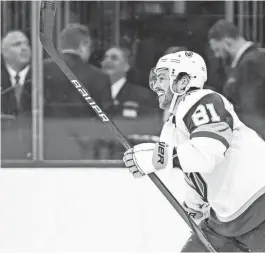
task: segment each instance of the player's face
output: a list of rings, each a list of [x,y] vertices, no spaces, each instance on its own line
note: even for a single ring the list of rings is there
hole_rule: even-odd
[[[152,90],[156,92],[159,100],[159,105],[161,109],[165,109],[169,108],[171,101],[173,97],[173,94],[170,89],[170,85],[169,70],[167,69],[159,69],[157,70],[156,71],[155,76],[152,84],[150,84]]]

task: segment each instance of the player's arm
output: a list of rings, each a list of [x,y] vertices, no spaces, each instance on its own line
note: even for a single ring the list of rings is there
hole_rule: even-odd
[[[158,171],[158,170],[171,167],[172,159],[174,167],[179,167],[185,172],[202,172],[207,173],[214,169],[217,163],[224,159],[224,154],[231,143],[233,124],[233,119],[229,112],[225,108],[222,98],[217,93],[212,93],[205,96],[194,105],[188,112],[184,118],[184,122],[190,134],[190,140],[174,148],[173,152],[165,143],[145,143],[137,145],[125,152],[123,160],[124,160],[126,166],[135,177],[140,177],[149,173]]]
[[[232,139],[233,123],[233,119],[230,113],[226,109],[221,96],[215,93],[212,93],[205,96],[201,99],[188,111],[183,120],[190,134],[190,140],[182,144],[175,148],[174,167],[180,167],[185,172],[198,172],[207,173],[212,171],[218,163],[224,159],[224,155],[230,144]]]

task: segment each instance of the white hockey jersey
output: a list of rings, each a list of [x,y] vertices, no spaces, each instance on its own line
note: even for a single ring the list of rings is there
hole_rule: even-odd
[[[196,210],[201,210],[202,204],[209,203],[215,212],[219,220],[225,222],[232,221],[245,211],[258,197],[265,193],[265,141],[261,139],[257,133],[242,123],[238,118],[230,102],[221,95],[210,90],[198,90],[188,93],[179,103],[175,112],[165,123],[161,133],[160,140],[166,142],[172,150],[176,147],[179,160],[187,183],[186,202],[188,206]]]

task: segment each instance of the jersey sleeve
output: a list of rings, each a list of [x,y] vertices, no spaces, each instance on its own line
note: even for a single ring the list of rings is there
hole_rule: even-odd
[[[224,101],[220,95],[216,93],[212,93],[206,95],[193,105],[183,118],[184,123],[190,135],[190,140],[182,144],[176,149],[179,157],[180,163],[184,172],[210,172],[216,165],[219,162],[224,158],[224,154],[230,145],[232,139],[233,121],[233,117],[225,107]]]

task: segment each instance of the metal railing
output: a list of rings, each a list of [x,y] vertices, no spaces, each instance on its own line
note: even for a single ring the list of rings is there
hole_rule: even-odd
[[[29,1],[1,1],[1,31],[2,35],[4,34],[10,30],[22,30],[26,32],[26,33],[30,32],[31,22],[32,3]]]
[[[264,33],[265,13],[265,5],[263,1],[258,1],[253,0],[249,1],[226,1],[226,18],[230,21],[234,22],[239,28],[241,33],[249,40],[253,41],[259,45],[260,47],[264,47],[265,43]]]

